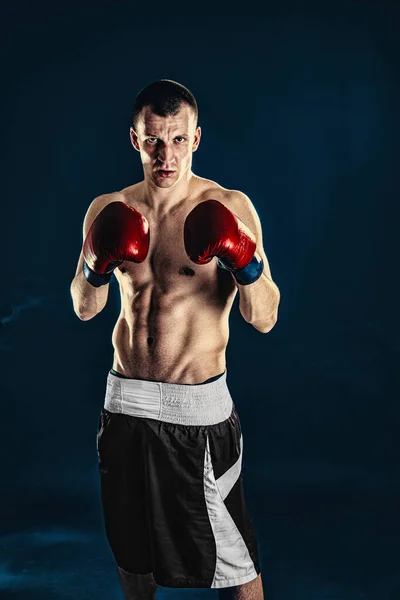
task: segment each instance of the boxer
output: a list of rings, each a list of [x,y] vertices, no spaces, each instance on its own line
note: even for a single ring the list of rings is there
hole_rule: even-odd
[[[235,296],[239,291],[239,310],[244,319],[260,332],[268,333],[277,321],[280,292],[272,277],[263,246],[261,222],[248,195],[192,173],[192,160],[201,140],[197,102],[187,87],[168,79],[151,83],[136,96],[130,137],[133,148],[140,153],[144,179],[121,190],[99,196],[92,201],[84,218],[82,247],[71,289],[74,311],[83,322],[93,318],[106,306],[111,276],[118,280],[122,307],[112,334],[114,352],[113,365],[107,376],[105,398],[99,420],[97,439],[101,493],[106,535],[116,562],[125,599],[154,599],[158,585],[169,587],[203,587],[217,589],[220,598],[263,599],[257,539],[245,504],[242,476],[243,437],[239,418],[227,384],[226,351],[229,335],[229,316]],[[255,377],[246,367],[244,379]]]

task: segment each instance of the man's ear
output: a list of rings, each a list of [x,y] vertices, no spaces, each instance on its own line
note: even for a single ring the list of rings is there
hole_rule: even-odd
[[[140,148],[138,142],[138,137],[136,133],[132,127],[130,129],[130,136],[131,142],[134,148],[138,151],[140,151]]]
[[[199,145],[201,137],[201,128],[199,125],[196,129],[196,134],[195,132],[194,140],[192,148],[192,152],[195,152],[197,149]]]

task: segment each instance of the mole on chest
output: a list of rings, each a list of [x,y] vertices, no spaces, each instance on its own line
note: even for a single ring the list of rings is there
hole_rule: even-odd
[[[179,269],[179,274],[189,276],[191,277],[195,275],[195,271],[191,268],[190,267],[185,265]]]

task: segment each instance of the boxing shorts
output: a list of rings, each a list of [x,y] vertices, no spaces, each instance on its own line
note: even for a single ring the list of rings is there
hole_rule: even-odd
[[[139,574],[153,573],[156,584],[167,587],[190,588],[221,588],[240,585],[255,579],[260,572],[257,540],[245,502],[242,475],[243,438],[240,421],[227,386],[227,371],[201,384],[176,384],[126,378],[113,371],[108,372],[104,406],[101,410],[97,438],[101,494],[106,535],[117,565],[128,572]]]

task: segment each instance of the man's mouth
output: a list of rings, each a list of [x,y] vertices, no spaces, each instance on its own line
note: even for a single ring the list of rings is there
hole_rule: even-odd
[[[175,171],[169,170],[158,170],[158,172],[161,176],[166,178],[171,176]]]

